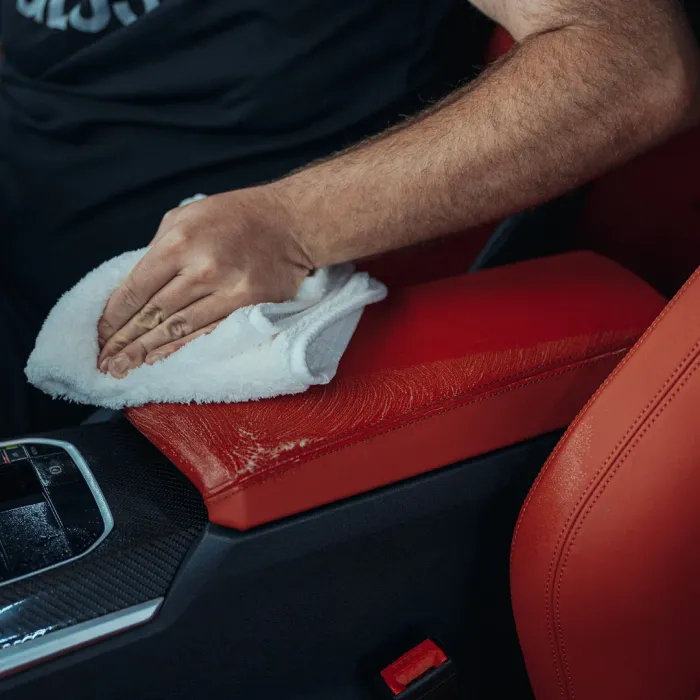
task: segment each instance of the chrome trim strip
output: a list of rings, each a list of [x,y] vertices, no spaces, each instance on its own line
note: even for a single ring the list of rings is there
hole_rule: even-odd
[[[164,599],[162,597],[135,606],[41,636],[31,635],[27,641],[12,644],[0,649],[0,678],[47,660],[146,623],[155,617]]]
[[[39,574],[77,560],[86,555],[98,547],[110,533],[115,525],[111,512],[104,496],[95,478],[83,457],[72,444],[62,441],[44,438],[24,438],[12,441],[5,441],[0,444],[0,449],[10,445],[36,444],[38,443],[52,445],[65,449],[74,461],[91,491],[100,512],[104,525],[103,533],[93,545],[81,554],[64,560],[45,568],[0,583],[0,588],[7,585]]]

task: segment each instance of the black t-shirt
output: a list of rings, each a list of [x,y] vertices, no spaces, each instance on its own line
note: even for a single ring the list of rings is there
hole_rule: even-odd
[[[196,191],[212,193],[267,181],[379,131],[444,94],[477,71],[485,33],[481,17],[462,0],[0,0],[0,24],[5,55],[0,84],[0,217],[10,215],[29,237],[54,236],[65,246],[79,245],[90,236],[126,236],[138,228],[142,242],[148,242],[162,213]],[[105,242],[105,252],[115,252],[125,246]]]

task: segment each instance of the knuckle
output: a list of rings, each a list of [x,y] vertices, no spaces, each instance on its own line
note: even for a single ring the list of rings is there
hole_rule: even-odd
[[[161,222],[166,225],[174,223],[177,219],[177,215],[178,213],[177,209],[170,209],[163,216]]]
[[[167,330],[170,338],[177,340],[189,335],[190,331],[188,322],[181,314],[174,314],[167,323]]]
[[[196,269],[196,278],[201,282],[211,282],[216,280],[221,272],[215,258],[205,258]]]
[[[102,338],[108,338],[112,335],[113,331],[112,325],[103,318],[99,321],[98,326],[98,336]]]
[[[127,347],[129,343],[128,339],[121,335],[117,334],[111,338],[106,347],[105,346],[105,351],[111,355],[115,354]]]
[[[188,229],[184,226],[180,225],[174,227],[168,232],[167,237],[168,245],[171,251],[175,253],[179,253],[187,247],[190,237],[188,233]]]
[[[150,330],[162,323],[165,319],[165,315],[162,308],[156,304],[152,303],[147,303],[139,313],[136,319],[136,323],[142,328]]]
[[[136,311],[141,307],[141,303],[137,294],[129,284],[123,283],[120,289],[120,300],[128,309]]]
[[[128,354],[131,360],[139,363],[143,361],[149,352],[147,348],[142,341],[138,340],[133,343],[131,348],[129,348]]]

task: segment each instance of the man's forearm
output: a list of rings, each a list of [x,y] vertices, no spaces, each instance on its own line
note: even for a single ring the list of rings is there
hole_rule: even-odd
[[[652,50],[636,45],[635,32],[614,30],[604,24],[571,23],[530,37],[478,80],[419,117],[345,153],[293,175],[271,186],[289,214],[288,225],[316,266],[361,258],[473,226],[539,203],[568,190],[669,136],[694,114],[697,73],[696,51],[682,23],[670,16],[649,19],[654,32],[662,32],[665,41],[678,42],[678,48],[660,49],[654,34],[643,37]],[[672,26],[658,26],[667,20]]]

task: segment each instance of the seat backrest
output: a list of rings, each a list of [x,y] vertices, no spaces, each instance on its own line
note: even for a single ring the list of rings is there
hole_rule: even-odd
[[[596,180],[588,190],[582,212],[574,232],[574,247],[593,250],[627,267],[670,298],[700,263],[700,136],[700,127],[696,127]]]
[[[694,700],[700,693],[700,429],[700,271],[696,271],[573,423],[540,474],[522,510],[514,538],[511,559],[512,598],[519,637],[537,700]]]
[[[645,153],[595,180],[587,189],[583,207],[577,222],[569,233],[571,249],[589,249],[624,265],[668,297],[672,296],[700,263],[700,177],[700,125]],[[513,40],[504,28],[497,27],[487,47],[485,59],[489,64],[504,55],[513,45]],[[694,0],[685,0],[684,5],[695,34],[700,37],[700,5]]]
[[[668,297],[675,293],[700,263],[700,126],[696,126],[607,174],[592,183],[574,235],[574,247],[593,250],[627,267]],[[695,0],[681,0],[695,35],[700,41],[700,4]]]

